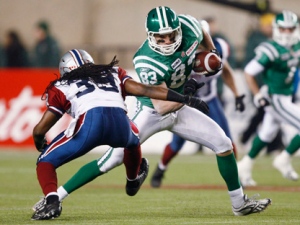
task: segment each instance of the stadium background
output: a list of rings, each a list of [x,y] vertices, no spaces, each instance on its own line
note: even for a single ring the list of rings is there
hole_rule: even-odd
[[[129,71],[135,77],[131,61],[133,54],[146,37],[144,26],[145,17],[150,9],[159,5],[166,5],[172,8],[178,13],[190,14],[198,18],[212,16],[217,19],[220,30],[234,45],[237,59],[242,57],[248,29],[257,23],[258,15],[253,13],[222,5],[216,4],[212,1],[190,0],[172,1],[168,0],[162,1],[154,0],[150,1],[128,0],[53,0],[49,1],[31,0],[0,0],[0,42],[2,42],[6,30],[15,29],[20,33],[24,42],[29,49],[33,47],[34,43],[33,35],[34,25],[41,19],[45,19],[49,22],[53,36],[60,42],[63,52],[73,48],[82,48],[88,50],[97,62],[109,62],[113,56],[117,55],[120,60],[120,65]],[[43,102],[39,99],[48,81],[53,78],[54,70],[34,71],[9,71],[1,69],[0,74],[2,80],[0,86],[0,147],[7,147],[33,149],[31,136],[32,127],[36,124],[43,112]],[[226,115],[227,114],[234,139],[238,140],[241,132],[254,110],[243,78],[241,69],[237,68],[235,74],[239,90],[247,94],[246,100],[249,104],[245,113],[238,113],[234,111],[232,94],[225,88],[224,94]],[[144,152],[161,152],[171,137],[170,132],[162,132],[148,139],[143,146]],[[270,0],[271,6],[274,11],[280,11],[284,9],[292,10],[299,15],[300,11],[298,0]],[[197,146],[192,143],[188,142],[181,153],[191,153],[197,151]],[[67,122],[67,118],[51,130],[50,138],[56,135],[58,130],[63,129]],[[23,102],[24,93],[27,97],[28,104],[23,107],[16,108],[16,103]],[[288,140],[294,130],[287,126],[284,139]],[[134,98],[129,98],[127,101],[131,114],[133,111]],[[251,3],[264,1],[244,0],[235,2]],[[241,146],[240,151],[246,151],[248,146]],[[106,149],[105,146],[98,150]]]

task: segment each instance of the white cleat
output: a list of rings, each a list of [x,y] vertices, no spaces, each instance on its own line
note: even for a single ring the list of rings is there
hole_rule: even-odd
[[[232,208],[234,215],[239,216],[243,216],[255,213],[259,213],[265,210],[271,203],[272,202],[270,198],[269,200],[268,198],[256,200],[256,196],[252,198],[248,198],[247,195],[244,195],[244,203],[241,207],[237,208],[232,207]]]
[[[273,162],[273,166],[281,173],[283,177],[290,180],[297,181],[299,178],[299,176],[292,166],[291,163],[291,158],[289,155],[288,157],[286,153],[282,153],[275,157],[275,158]]]

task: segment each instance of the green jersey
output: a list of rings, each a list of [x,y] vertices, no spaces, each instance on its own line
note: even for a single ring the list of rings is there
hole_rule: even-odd
[[[296,69],[299,65],[300,55],[300,42],[288,48],[282,46],[271,40],[266,42],[261,43],[255,50],[256,55],[255,59],[264,67],[263,76],[263,82],[267,85],[269,90],[269,94],[273,94],[292,95],[293,91],[293,82],[295,74]]]
[[[174,54],[167,56],[162,55],[152,50],[149,46],[148,40],[145,41],[135,54],[133,60],[134,66],[141,83],[152,85],[158,85],[164,82],[166,83],[167,87],[182,94],[184,84],[187,80],[192,70],[195,53],[203,38],[203,34],[199,24],[196,19],[190,16],[180,15],[178,17],[181,24],[182,34],[182,42],[179,48],[176,50]],[[151,100],[147,97],[137,97],[140,104],[153,108]]]

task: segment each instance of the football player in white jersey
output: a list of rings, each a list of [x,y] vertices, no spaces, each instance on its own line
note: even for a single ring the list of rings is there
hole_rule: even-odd
[[[63,56],[59,63],[60,78],[51,82],[44,92],[47,102],[47,109],[43,116],[33,130],[33,137],[36,148],[42,153],[38,157],[36,170],[38,181],[45,196],[44,203],[32,216],[32,220],[47,220],[60,216],[62,209],[57,192],[57,181],[56,168],[87,153],[94,148],[101,145],[109,145],[113,147],[122,147],[122,160],[125,164],[127,177],[126,190],[127,194],[131,196],[136,194],[148,174],[148,164],[147,159],[141,158],[140,142],[137,127],[128,119],[127,110],[124,100],[126,95],[145,96],[156,99],[180,102],[196,108],[207,114],[208,108],[205,102],[197,98],[183,95],[163,87],[145,85],[135,81],[121,67],[115,66],[118,62],[115,57],[109,65],[95,65],[93,59],[85,50],[72,49]],[[73,117],[73,119],[66,130],[61,133],[48,144],[45,137],[48,130],[66,113]]]
[[[152,9],[148,14],[145,25],[146,25],[147,38],[134,56],[133,60],[135,68],[141,82],[147,84],[159,87],[167,87],[179,93],[183,93],[185,89],[197,89],[200,85],[194,80],[189,78],[192,70],[196,52],[199,50],[208,50],[216,53],[215,47],[209,34],[203,29],[195,18],[189,15],[177,15],[171,8],[164,6],[160,6]],[[231,141],[217,123],[201,112],[178,103],[160,101],[147,97],[137,97],[137,107],[136,112],[132,119],[140,131],[139,136],[142,143],[154,134],[164,130],[168,130],[178,135],[187,140],[201,144],[211,149],[215,152],[219,171],[227,186],[231,202],[233,214],[238,216],[261,212],[267,208],[271,203],[271,199],[262,199],[258,200],[249,198],[244,193],[239,181],[236,161],[232,149],[232,145]],[[58,192],[61,201],[70,193],[88,182],[118,166],[123,163],[123,154],[113,154],[116,152],[123,153],[123,148],[111,148],[99,159],[91,163],[95,167],[91,170],[83,167],[64,185],[58,188]],[[214,74],[205,74],[208,76]]]

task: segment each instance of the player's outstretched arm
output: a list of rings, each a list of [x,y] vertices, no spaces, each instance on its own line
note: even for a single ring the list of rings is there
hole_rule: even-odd
[[[137,96],[145,96],[153,99],[171,101],[185,104],[189,106],[197,109],[207,114],[209,109],[208,108],[207,104],[199,98],[180,94],[170,89],[168,89],[164,86],[163,85],[157,86],[152,86],[139,83],[131,79],[125,82],[125,89],[128,94],[131,94]],[[177,105],[177,108],[180,108],[180,105]]]

